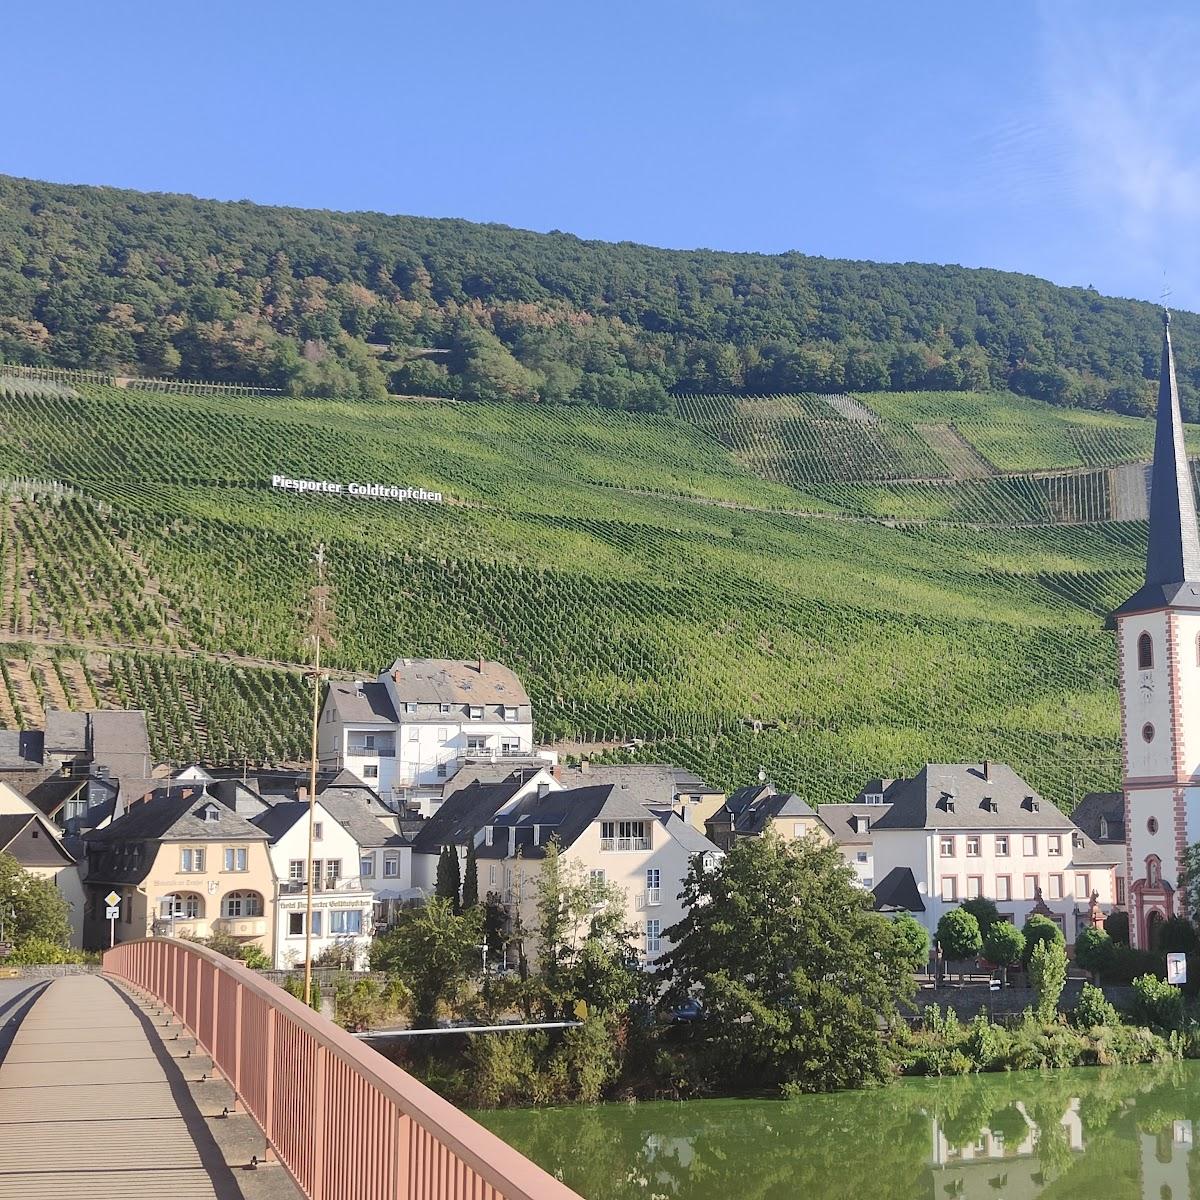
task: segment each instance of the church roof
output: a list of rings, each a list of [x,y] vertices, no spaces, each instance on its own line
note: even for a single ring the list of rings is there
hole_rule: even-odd
[[[1149,531],[1145,583],[1139,591],[1116,610],[1116,615],[1165,607],[1200,608],[1200,530],[1198,526],[1194,492],[1186,449],[1169,327],[1169,314],[1165,313],[1149,516]]]

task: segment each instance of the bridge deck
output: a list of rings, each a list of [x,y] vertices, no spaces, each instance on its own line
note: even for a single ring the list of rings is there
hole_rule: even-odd
[[[76,1194],[92,1200],[135,1200],[140,1197],[229,1200],[242,1195],[199,1114],[175,1058],[142,1013],[109,981],[85,974],[52,981],[21,1022],[0,1065],[0,1200],[39,1200]]]

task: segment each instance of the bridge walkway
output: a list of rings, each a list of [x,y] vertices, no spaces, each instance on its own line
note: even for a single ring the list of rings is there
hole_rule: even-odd
[[[244,1196],[192,1098],[190,1084],[201,1078],[203,1060],[184,1057],[192,1042],[163,1042],[148,1017],[114,984],[94,974],[57,978],[45,988],[19,1024],[0,1065],[0,1200],[45,1200],[78,1194],[92,1200],[137,1200],[142,1197],[177,1200],[233,1200]]]

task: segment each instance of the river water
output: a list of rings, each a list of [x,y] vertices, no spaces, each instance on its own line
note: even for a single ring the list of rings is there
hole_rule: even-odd
[[[1200,1154],[1193,1153],[1193,1135],[1200,1136],[1200,1062],[1156,1066],[986,1075],[968,1078],[907,1080],[875,1091],[781,1100],[722,1100],[605,1105],[583,1108],[476,1113],[479,1120],[589,1200],[860,1200],[1134,1200],[1200,1200]]]

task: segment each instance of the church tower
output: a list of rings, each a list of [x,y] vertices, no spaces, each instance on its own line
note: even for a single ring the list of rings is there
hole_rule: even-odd
[[[1115,612],[1122,724],[1123,788],[1125,797],[1127,874],[1131,937],[1135,946],[1148,947],[1154,923],[1183,910],[1177,890],[1188,845],[1200,840],[1200,543],[1195,500],[1185,448],[1169,327],[1169,314],[1165,313],[1149,517],[1149,538],[1144,586]]]

